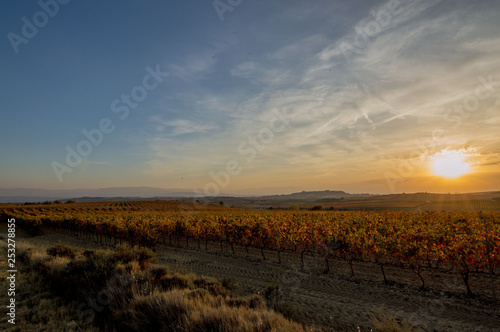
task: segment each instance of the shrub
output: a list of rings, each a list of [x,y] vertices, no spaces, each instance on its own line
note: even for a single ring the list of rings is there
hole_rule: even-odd
[[[181,290],[172,292],[155,294],[154,296],[137,296],[132,299],[129,304],[118,310],[113,313],[113,320],[117,322],[118,331],[182,331],[181,328],[183,321],[189,310],[189,306],[186,297]]]
[[[264,291],[264,296],[267,302],[269,307],[274,308],[278,301],[281,294],[279,283],[274,283],[276,284],[269,284]]]
[[[146,268],[148,266],[157,261],[157,256],[155,252],[148,248],[142,248],[135,251],[135,257],[142,269]]]
[[[233,281],[229,279],[225,280],[225,285],[211,278],[177,273],[171,275],[165,267],[154,265],[145,267],[155,258],[151,251],[133,248],[118,248],[117,252],[98,250],[85,250],[77,257],[74,250],[66,244],[59,244],[42,251],[20,248],[25,258],[19,262],[30,270],[34,280],[39,281],[38,290],[30,293],[37,294],[45,291],[55,305],[71,308],[75,308],[84,304],[84,308],[90,308],[89,299],[98,299],[105,289],[109,301],[105,304],[97,303],[100,309],[92,310],[95,315],[90,322],[85,322],[84,330],[95,331],[93,327],[108,331],[177,331],[181,332],[194,331],[305,331],[299,324],[291,322],[276,312],[269,310],[261,297],[256,295],[245,298],[232,298],[227,288]],[[268,300],[276,303],[279,292],[279,284],[269,286],[265,293]],[[52,326],[61,317],[44,317],[43,325]],[[274,305],[276,311],[289,312],[285,304]],[[40,309],[33,304],[34,313]]]
[[[31,252],[33,251],[29,248],[25,250],[18,250],[17,253],[17,260],[21,263],[25,264],[29,264],[31,260]]]
[[[169,272],[165,267],[161,266],[151,266],[147,271],[150,279],[155,280],[159,280],[163,278],[169,274]]]
[[[66,244],[62,243],[55,245],[47,249],[47,254],[51,256],[58,257],[56,256],[63,257],[67,257],[71,259],[74,259],[76,255],[73,249],[73,248]]]
[[[236,307],[247,307],[253,309],[262,309],[266,308],[266,304],[264,300],[261,296],[257,295],[251,295],[253,296],[242,298],[231,298],[227,300],[228,305]]]
[[[210,278],[204,277],[199,277],[195,279],[194,279],[193,283],[195,287],[198,287],[206,290],[211,294],[214,296],[219,296],[219,295],[224,297],[229,295],[228,288],[225,287],[220,283]]]
[[[134,258],[134,254],[133,249],[130,248],[125,245],[118,245],[112,257],[114,262],[118,262],[119,261],[124,263],[128,263],[132,261]]]
[[[139,249],[135,247],[134,248],[130,248],[124,245],[117,247],[116,251],[113,255],[113,261],[116,262],[120,261],[124,263],[129,263],[135,260],[139,263],[140,267],[143,269],[157,261],[156,254],[151,249],[145,248],[141,248]]]
[[[221,282],[222,286],[229,290],[231,290],[233,286],[234,282],[233,278],[229,277],[226,277],[221,280]]]
[[[90,260],[93,259],[95,259],[97,255],[95,250],[92,250],[86,249],[82,254],[84,257]]]
[[[189,282],[191,281],[187,276],[176,273],[176,274],[170,276],[166,276],[162,278],[158,281],[158,284],[165,290],[170,290],[176,288],[190,288],[191,283]]]

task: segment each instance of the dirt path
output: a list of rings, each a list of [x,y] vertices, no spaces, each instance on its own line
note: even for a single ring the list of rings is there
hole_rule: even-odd
[[[296,254],[282,254],[282,263],[278,265],[276,253],[266,252],[266,260],[262,259],[260,251],[251,248],[248,256],[243,247],[235,247],[236,254],[221,253],[218,245],[210,244],[207,250],[197,248],[197,244],[192,241],[189,248],[181,248],[164,245],[157,247],[159,262],[175,270],[231,280],[234,293],[242,296],[260,293],[270,284],[278,282],[281,290],[280,301],[287,304],[301,321],[324,328],[328,331],[358,331],[358,325],[361,331],[369,331],[371,312],[379,308],[399,319],[403,319],[422,331],[480,331],[489,332],[500,331],[500,308],[484,304],[477,300],[469,300],[460,296],[461,286],[452,276],[444,274],[433,276],[430,288],[435,290],[425,292],[418,290],[419,281],[412,273],[398,269],[386,269],[388,279],[395,281],[392,285],[385,285],[378,266],[364,263],[356,263],[354,267],[356,274],[351,278],[348,264],[340,262],[330,262],[330,273],[323,274],[324,265],[318,259],[315,270],[312,257],[306,258],[304,270],[300,268],[300,257]],[[47,244],[63,242],[84,248],[95,248],[96,244],[70,236],[49,231],[44,235],[32,238],[31,241]],[[476,286],[487,285],[486,280],[477,280]],[[5,234],[3,227],[0,232]]]

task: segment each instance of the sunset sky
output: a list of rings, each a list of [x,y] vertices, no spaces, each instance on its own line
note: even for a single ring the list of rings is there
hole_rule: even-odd
[[[330,0],[134,1],[92,1],[62,0],[22,1],[8,0],[0,2],[0,108],[0,188],[33,188],[60,189],[147,186],[166,188],[198,189],[206,194],[229,193],[275,193],[302,190],[342,190],[353,193],[430,192],[462,192],[500,190],[500,1],[433,0],[351,1]]]

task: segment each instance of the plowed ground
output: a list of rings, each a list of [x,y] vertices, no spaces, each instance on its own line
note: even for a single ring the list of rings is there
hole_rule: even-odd
[[[239,295],[263,294],[264,289],[270,284],[278,283],[280,288],[278,301],[288,308],[293,317],[304,323],[318,327],[328,331],[369,331],[372,326],[371,319],[373,311],[381,308],[385,312],[411,324],[419,331],[500,331],[500,307],[491,304],[492,294],[490,276],[474,276],[471,281],[471,288],[479,297],[470,300],[464,296],[465,290],[459,277],[455,274],[430,271],[424,271],[428,290],[419,290],[420,282],[417,276],[410,271],[386,267],[385,271],[390,284],[385,284],[380,269],[377,265],[366,263],[353,263],[355,275],[351,277],[351,270],[347,263],[333,260],[329,260],[330,272],[324,273],[326,266],[319,256],[315,261],[312,255],[306,256],[304,267],[301,267],[300,255],[293,253],[282,253],[282,263],[278,264],[277,253],[265,250],[266,260],[262,256],[260,250],[250,248],[248,255],[244,247],[235,246],[235,254],[228,248],[228,253],[222,252],[219,243],[209,243],[207,250],[203,241],[199,250],[197,242],[190,240],[188,248],[184,239],[179,247],[172,245],[162,245],[157,248],[159,263],[181,272],[191,272],[216,278],[230,280],[232,292]],[[100,247],[96,243],[47,230],[41,236],[27,237],[18,229],[16,237],[48,245],[64,242],[76,247],[87,248]],[[495,286],[498,295],[500,291],[500,278],[496,277]],[[0,229],[1,234],[6,237],[6,228],[3,222]]]

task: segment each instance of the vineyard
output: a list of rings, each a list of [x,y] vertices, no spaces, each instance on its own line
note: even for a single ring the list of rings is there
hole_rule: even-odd
[[[438,202],[425,204],[418,208],[425,210],[450,211],[466,211],[470,212],[481,211],[496,212],[500,212],[500,201],[490,200],[469,200],[467,201],[452,201]]]
[[[206,249],[208,243],[217,243],[222,251],[235,253],[235,247],[259,249],[263,260],[268,259],[265,252],[274,251],[280,264],[282,252],[295,253],[304,263],[304,255],[313,255],[314,259],[321,259],[326,267],[325,274],[329,269],[329,262],[336,260],[348,262],[353,275],[355,262],[368,262],[378,265],[386,283],[385,268],[389,266],[413,271],[420,279],[422,289],[426,286],[423,270],[446,271],[460,275],[469,296],[474,295],[469,282],[471,274],[487,274],[496,279],[500,268],[500,213],[454,212],[395,212],[391,211],[375,212],[345,211],[283,211],[232,209],[221,206],[196,203],[166,201],[122,202],[77,203],[42,205],[5,205],[1,207],[4,217],[15,218],[18,225],[31,234],[36,235],[45,227],[104,244],[112,245],[123,242],[155,249],[160,244],[180,245]]]

